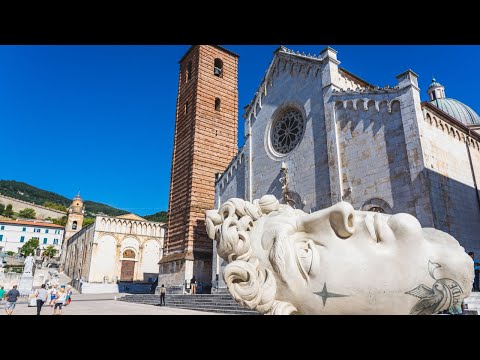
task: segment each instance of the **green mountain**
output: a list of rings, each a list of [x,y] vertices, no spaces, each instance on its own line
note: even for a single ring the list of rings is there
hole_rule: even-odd
[[[21,200],[33,203],[37,205],[42,205],[47,202],[63,205],[68,208],[73,200],[52,192],[40,189],[25,183],[11,180],[0,180],[0,194]],[[86,215],[92,217],[97,214],[102,213],[111,216],[116,216],[126,214],[128,212],[97,202],[86,200],[84,201],[85,207]]]
[[[151,221],[167,223],[168,221],[168,213],[165,211],[161,211],[154,214],[145,216],[141,216],[145,219]]]

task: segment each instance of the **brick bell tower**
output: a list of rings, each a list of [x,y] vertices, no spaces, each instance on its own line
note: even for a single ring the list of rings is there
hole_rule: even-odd
[[[158,285],[165,284],[170,293],[182,291],[185,281],[189,283],[193,276],[200,282],[210,284],[212,277],[212,261],[213,243],[206,234],[205,221],[205,210],[214,208],[215,190],[215,174],[224,171],[237,152],[238,92],[238,55],[224,48],[214,45],[193,45],[180,60],[180,66],[174,144],[171,173],[168,226],[163,257],[160,262]]]

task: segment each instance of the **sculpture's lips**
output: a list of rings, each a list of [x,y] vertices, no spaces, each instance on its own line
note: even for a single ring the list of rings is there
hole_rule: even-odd
[[[384,214],[376,213],[366,214],[365,220],[364,220],[368,231],[372,238],[378,243],[382,241],[382,235],[381,237],[383,227],[388,226]]]
[[[376,216],[377,214],[376,214],[371,213],[366,215],[365,220],[364,220],[368,231],[372,238],[377,242],[379,242],[379,240],[376,229],[378,225],[377,226]]]

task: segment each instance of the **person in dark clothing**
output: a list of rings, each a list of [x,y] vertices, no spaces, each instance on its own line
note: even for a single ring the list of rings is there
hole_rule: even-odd
[[[197,282],[195,276],[193,276],[190,282],[191,292],[191,294],[196,294]]]
[[[21,295],[17,289],[17,285],[14,285],[12,289],[6,294],[7,301],[5,307],[5,311],[7,315],[11,315],[12,314],[19,296]]]
[[[165,306],[165,302],[166,288],[165,289],[164,285],[163,283],[160,289],[160,306],[162,306],[162,303],[164,307]]]
[[[474,252],[469,252],[468,254],[472,259],[474,263],[474,274],[475,274],[473,286],[473,291],[477,292],[480,291],[479,283],[480,271],[480,263],[474,256]]]

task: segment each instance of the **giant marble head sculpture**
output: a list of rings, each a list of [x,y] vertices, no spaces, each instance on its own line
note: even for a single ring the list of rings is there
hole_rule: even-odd
[[[228,262],[223,275],[229,290],[235,300],[244,306],[266,314],[433,314],[453,306],[469,296],[474,276],[472,260],[453,237],[439,230],[422,227],[416,218],[407,214],[389,215],[371,212],[357,211],[348,203],[342,202],[323,210],[308,214],[279,203],[273,195],[266,195],[252,203],[241,199],[233,198],[224,203],[219,210],[210,210],[206,212],[207,231],[210,238],[216,240],[218,255]]]

